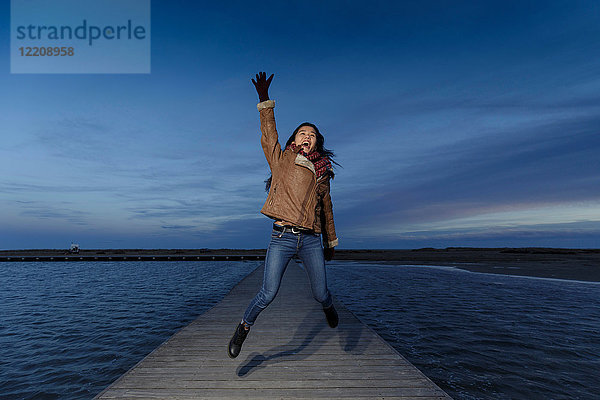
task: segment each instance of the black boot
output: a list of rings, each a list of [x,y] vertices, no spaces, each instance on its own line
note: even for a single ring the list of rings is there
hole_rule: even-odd
[[[231,358],[236,358],[239,354],[241,350],[242,345],[247,336],[249,332],[249,326],[247,329],[244,323],[240,323],[237,327],[229,343],[228,348],[228,356]]]
[[[339,320],[338,315],[333,304],[332,305],[326,308],[322,308],[326,316],[328,324],[331,328],[334,328],[338,326],[338,324]]]

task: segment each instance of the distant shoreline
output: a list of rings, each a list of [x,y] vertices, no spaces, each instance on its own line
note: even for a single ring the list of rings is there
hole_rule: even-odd
[[[335,260],[347,260],[393,264],[429,265],[450,266],[474,272],[478,272],[537,277],[600,282],[600,249],[519,248],[457,248],[436,249],[430,248],[407,250],[358,250],[344,249],[336,250]],[[20,261],[21,257],[33,262],[37,258],[52,257],[77,261],[77,257],[84,258],[89,261],[122,260],[147,260],[172,261],[202,259],[242,259],[247,260],[264,258],[266,249],[98,249],[82,250],[76,254],[71,254],[68,250],[58,249],[25,249],[23,250],[0,250],[0,261]]]

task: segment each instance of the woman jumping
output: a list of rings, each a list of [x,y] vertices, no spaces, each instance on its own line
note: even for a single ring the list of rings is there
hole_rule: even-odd
[[[329,326],[335,328],[338,324],[338,317],[326,282],[325,260],[330,261],[334,255],[334,248],[338,243],[334,225],[332,203],[330,195],[330,180],[334,175],[332,169],[332,152],[324,148],[324,138],[315,125],[307,122],[298,126],[288,140],[283,151],[278,141],[274,115],[274,101],[269,99],[268,91],[273,75],[266,79],[266,72],[260,72],[252,81],[257,91],[260,101],[257,107],[260,113],[261,143],[266,158],[271,170],[271,176],[267,181],[268,196],[261,212],[274,220],[270,243],[267,250],[262,288],[249,305],[228,346],[228,356],[234,358],[239,355],[242,345],[257,317],[274,299],[279,289],[282,278],[289,261],[295,255],[299,256],[308,275],[313,296],[322,305]],[[320,234],[323,239],[323,250]]]

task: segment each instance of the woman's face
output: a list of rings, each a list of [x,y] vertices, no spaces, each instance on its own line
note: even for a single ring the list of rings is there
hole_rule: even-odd
[[[294,141],[297,146],[301,146],[304,152],[308,154],[314,150],[316,145],[317,139],[316,133],[313,127],[307,126],[302,126],[297,132],[295,137],[295,141]]]

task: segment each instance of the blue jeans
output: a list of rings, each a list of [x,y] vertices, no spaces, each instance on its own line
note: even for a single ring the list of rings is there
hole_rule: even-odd
[[[324,258],[320,235],[307,232],[293,233],[287,228],[283,233],[274,229],[271,233],[271,240],[266,253],[264,274],[262,288],[250,303],[243,317],[244,322],[249,325],[253,325],[257,317],[276,297],[284,273],[291,258],[297,254],[300,258],[307,273],[310,283],[313,296],[324,308],[332,305],[332,297],[327,287],[326,275]]]

